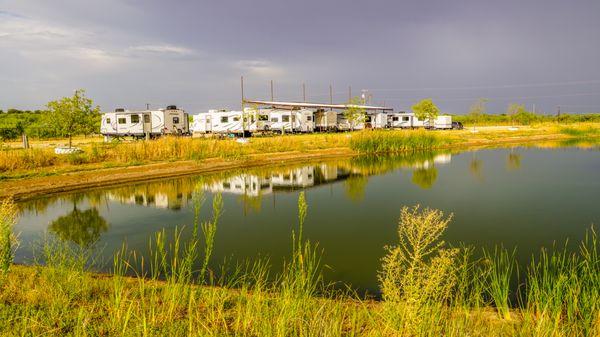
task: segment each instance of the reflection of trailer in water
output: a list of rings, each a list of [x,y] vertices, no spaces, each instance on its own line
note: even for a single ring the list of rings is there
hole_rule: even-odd
[[[271,181],[274,188],[282,187],[287,188],[301,188],[313,186],[315,183],[314,170],[314,166],[307,166],[299,168],[293,169],[283,172],[273,173],[271,176]]]
[[[271,182],[269,178],[260,177],[256,175],[243,174],[231,177],[212,183],[204,185],[204,189],[214,193],[227,193],[239,195],[244,195],[256,197],[262,195],[272,193],[273,190]]]

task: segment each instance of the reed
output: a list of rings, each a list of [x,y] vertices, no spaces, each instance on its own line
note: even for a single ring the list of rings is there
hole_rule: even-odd
[[[4,200],[0,200],[0,277],[6,276],[13,261],[17,243],[17,239],[13,232],[13,228],[17,219],[17,208],[11,198],[5,198]]]
[[[444,140],[436,135],[432,132],[422,130],[412,131],[405,131],[401,132],[381,130],[379,131],[366,131],[354,134],[350,141],[350,147],[354,150],[362,154],[394,153],[412,151],[418,151],[431,150],[439,147],[444,144]]]

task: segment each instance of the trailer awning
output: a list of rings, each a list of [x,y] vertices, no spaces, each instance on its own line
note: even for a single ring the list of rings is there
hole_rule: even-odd
[[[373,110],[392,111],[394,108],[379,106],[362,105],[344,104],[327,104],[319,103],[297,102],[288,102],[272,101],[250,100],[244,100],[244,103],[261,105],[278,106],[286,107],[313,108],[324,108],[341,109],[345,109],[353,107],[366,110]]]

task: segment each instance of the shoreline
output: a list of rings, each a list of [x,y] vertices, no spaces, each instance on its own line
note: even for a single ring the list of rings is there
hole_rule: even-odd
[[[107,187],[111,186],[203,174],[223,172],[230,170],[252,168],[275,165],[287,164],[335,158],[350,157],[362,154],[347,147],[334,147],[334,148],[299,151],[294,151],[252,154],[240,159],[209,158],[201,161],[187,160],[164,162],[106,168],[96,168],[92,167],[84,170],[59,173],[54,175],[40,175],[32,177],[8,179],[0,182],[0,198],[11,197],[16,201],[22,201],[44,196],[73,192],[86,189]],[[514,145],[530,145],[537,142],[569,140],[577,137],[560,134],[537,134],[495,139],[480,139],[454,143],[436,148],[431,150],[459,150],[463,151]]]

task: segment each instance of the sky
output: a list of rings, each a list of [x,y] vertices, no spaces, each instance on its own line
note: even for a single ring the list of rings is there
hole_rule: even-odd
[[[509,103],[522,103],[539,113],[554,114],[560,105],[563,112],[600,112],[600,0],[544,1],[486,1],[482,0],[424,1],[232,0],[201,1],[115,0],[89,1],[73,0],[0,0],[0,108],[40,109],[50,100],[69,95],[81,87],[105,112],[120,107],[139,110],[149,104],[154,108],[176,104],[192,114],[216,108],[240,109],[240,77],[244,76],[246,99],[270,99],[270,81],[274,81],[274,99],[302,101],[302,83],[305,83],[307,100],[328,103],[329,85],[333,86],[334,102],[348,101],[350,87],[354,97],[367,90],[374,104],[384,104],[405,112],[420,99],[431,98],[446,113],[466,113],[477,98],[487,98],[489,113],[504,113]]]

